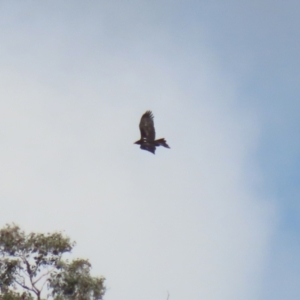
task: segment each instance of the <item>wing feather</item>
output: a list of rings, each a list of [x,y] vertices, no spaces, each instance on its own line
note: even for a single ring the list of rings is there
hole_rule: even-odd
[[[155,139],[155,130],[154,126],[153,115],[151,111],[146,111],[141,118],[139,126],[141,134],[141,139],[145,140],[146,141],[153,142]]]

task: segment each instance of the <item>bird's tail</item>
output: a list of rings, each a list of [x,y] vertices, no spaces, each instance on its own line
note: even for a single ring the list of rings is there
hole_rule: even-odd
[[[155,140],[155,146],[162,146],[168,148],[170,148],[167,143],[165,139],[164,138],[160,138],[162,139]]]

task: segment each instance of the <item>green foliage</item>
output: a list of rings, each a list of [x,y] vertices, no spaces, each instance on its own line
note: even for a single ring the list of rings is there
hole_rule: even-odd
[[[6,225],[0,232],[0,300],[29,300],[34,299],[43,300],[42,295],[46,293],[42,290],[45,286],[48,288],[47,295],[47,299],[60,300],[66,299],[83,300],[99,300],[103,297],[105,290],[103,277],[92,277],[90,274],[91,265],[87,260],[77,259],[70,262],[62,260],[62,255],[71,251],[75,243],[70,241],[69,237],[65,237],[60,233],[45,234],[35,233],[25,234],[18,226],[14,225]],[[18,293],[21,289],[23,293]]]
[[[9,291],[2,295],[0,295],[0,300],[34,300],[34,299],[30,294],[29,292],[23,292],[22,294],[20,293],[15,292],[11,291]]]
[[[60,271],[52,272],[50,282],[50,286],[52,289],[52,293],[55,299],[74,299],[74,298],[82,300],[97,299],[101,299],[104,293],[103,282],[103,278],[91,278],[89,274],[91,266],[87,260],[78,259],[68,263],[63,263]]]

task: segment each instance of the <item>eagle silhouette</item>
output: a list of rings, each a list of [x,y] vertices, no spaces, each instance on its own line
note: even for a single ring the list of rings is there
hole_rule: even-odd
[[[167,143],[165,139],[163,138],[156,140],[155,139],[155,131],[152,112],[149,110],[145,112],[141,118],[139,126],[141,134],[141,139],[137,141],[133,144],[139,144],[142,150],[146,150],[154,154],[155,154],[156,147],[161,146],[163,146],[167,148],[170,148]]]

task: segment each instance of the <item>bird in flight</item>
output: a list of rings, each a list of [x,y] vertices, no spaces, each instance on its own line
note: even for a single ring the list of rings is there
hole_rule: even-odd
[[[141,134],[141,139],[137,141],[133,144],[138,144],[142,150],[146,150],[154,154],[155,154],[156,147],[161,146],[168,148],[170,148],[167,143],[165,139],[163,138],[155,140],[155,131],[152,112],[149,110],[145,112],[141,118],[139,126]]]

